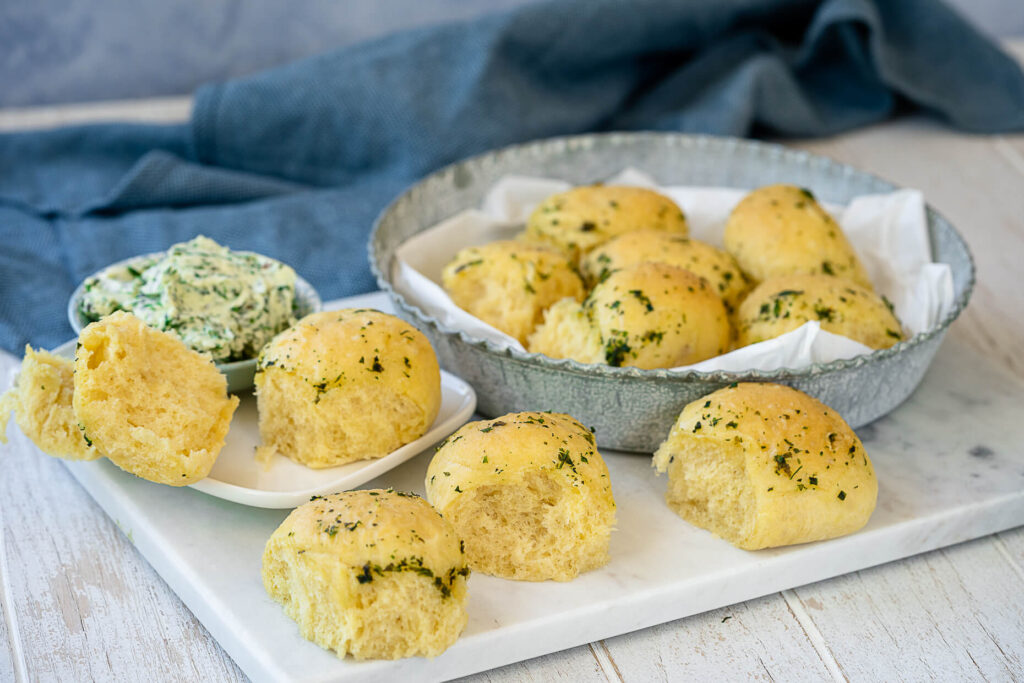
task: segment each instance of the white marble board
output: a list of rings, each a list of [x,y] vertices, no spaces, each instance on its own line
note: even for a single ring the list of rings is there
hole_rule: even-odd
[[[67,463],[70,470],[247,674],[256,681],[349,681],[389,679],[440,680],[500,666],[868,567],[1024,524],[1024,385],[972,351],[947,341],[918,391],[894,413],[859,431],[878,471],[879,505],[865,530],[846,538],[749,554],[679,520],[662,502],[665,480],[654,476],[647,457],[606,452],[618,509],[618,528],[612,539],[610,564],[569,583],[518,583],[475,574],[469,579],[469,624],[459,641],[439,658],[379,662],[344,661],[300,637],[295,626],[264,593],[259,573],[263,544],[288,511],[248,508],[189,490],[160,486],[130,476],[107,462]],[[423,477],[432,449],[367,484],[423,492]],[[387,308],[387,301],[377,295],[359,298],[354,305]],[[20,447],[32,448],[19,434]]]

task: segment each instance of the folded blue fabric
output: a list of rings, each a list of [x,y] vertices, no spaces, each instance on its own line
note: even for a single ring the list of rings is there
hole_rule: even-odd
[[[430,171],[462,157],[528,139],[592,131],[646,129],[738,135],[830,135],[915,106],[965,130],[997,132],[1024,128],[1024,77],[1019,66],[937,0],[562,0],[531,5],[480,19],[396,35],[198,91],[191,123],[177,126],[104,125],[0,136],[0,346],[17,351],[26,341],[49,347],[73,336],[64,316],[64,304],[78,280],[113,261],[162,248],[203,233],[235,249],[255,250],[287,262],[330,298],[374,289],[364,249],[374,216],[404,187]]]

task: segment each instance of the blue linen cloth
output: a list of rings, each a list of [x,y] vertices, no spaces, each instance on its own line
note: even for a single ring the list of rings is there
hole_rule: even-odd
[[[188,125],[99,125],[0,136],[0,346],[18,353],[25,342],[51,347],[73,336],[63,309],[73,287],[87,275],[116,260],[161,249],[203,233],[235,249],[255,250],[289,263],[328,299],[374,289],[364,247],[375,215],[402,189],[433,169],[466,156],[524,140],[592,131],[647,129],[737,135],[826,136],[916,107],[964,130],[991,132],[1024,129],[1024,75],[1018,65],[937,0],[561,0],[534,4],[479,19],[408,32],[340,50],[235,81],[199,89]]]

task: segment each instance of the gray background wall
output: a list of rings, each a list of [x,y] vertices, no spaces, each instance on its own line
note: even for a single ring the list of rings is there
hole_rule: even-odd
[[[226,79],[398,30],[471,17],[537,0],[8,0],[0,3],[0,108],[190,93],[201,82]],[[980,28],[995,36],[1024,36],[1024,0],[949,0]]]

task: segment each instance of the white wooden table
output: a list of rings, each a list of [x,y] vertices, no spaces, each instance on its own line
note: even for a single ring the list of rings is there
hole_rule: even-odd
[[[1024,527],[937,551],[473,676],[480,681],[536,680],[605,681],[772,679],[898,680],[1024,680]],[[245,680],[241,671],[136,551],[131,543],[70,476],[58,460],[4,450],[0,452],[0,680]],[[916,116],[829,139],[788,144],[838,159],[923,192],[966,236],[976,259],[979,280],[970,306],[951,331],[950,335],[985,353],[1008,372],[1024,378],[1024,293],[1019,273],[1024,263],[1024,135],[972,137]],[[0,111],[0,131],[100,120],[182,121],[191,103],[182,97],[131,102]],[[15,360],[0,354],[0,377]],[[1024,61],[1023,40],[1008,47]]]

